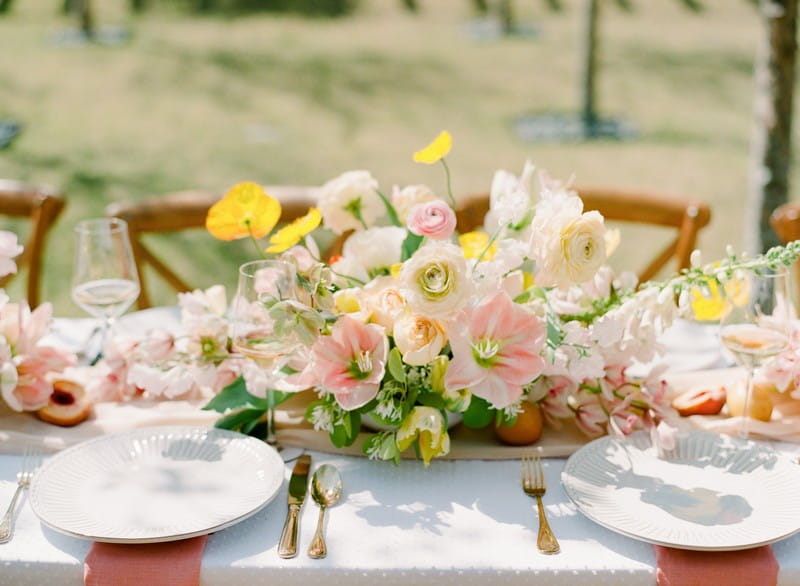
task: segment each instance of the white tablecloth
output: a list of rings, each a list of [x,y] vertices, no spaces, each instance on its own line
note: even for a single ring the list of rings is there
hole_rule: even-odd
[[[251,586],[255,584],[461,584],[638,584],[651,586],[655,583],[654,554],[651,545],[608,531],[583,516],[570,502],[558,482],[565,460],[549,459],[543,463],[549,491],[544,498],[551,525],[561,544],[561,554],[547,557],[537,552],[535,502],[524,495],[519,486],[519,463],[512,461],[436,461],[427,470],[418,462],[404,462],[399,468],[354,457],[339,457],[313,452],[313,466],[330,462],[340,468],[346,491],[340,504],[330,509],[327,530],[329,553],[325,560],[310,560],[305,554],[316,524],[317,508],[309,499],[301,517],[300,556],[287,561],[277,556],[277,544],[286,510],[287,482],[273,502],[250,519],[210,536],[202,562],[201,583],[208,586]],[[0,584],[12,586],[82,585],[82,564],[90,542],[60,534],[41,525],[24,499],[20,508],[14,540],[0,547]],[[800,534],[772,545],[780,566],[779,585],[800,585]],[[14,475],[22,458],[0,456],[0,502],[7,503],[14,489]]]
[[[537,552],[535,502],[522,493],[518,461],[434,461],[427,470],[418,461],[404,461],[400,467],[359,458],[312,452],[314,466],[327,462],[337,465],[342,474],[346,491],[341,502],[329,511],[327,530],[329,553],[325,560],[310,560],[305,554],[317,519],[317,507],[308,499],[301,518],[300,556],[286,561],[277,556],[277,545],[286,510],[287,482],[273,502],[255,516],[209,537],[202,563],[201,580],[202,585],[303,584],[485,584],[636,584],[655,585],[654,552],[649,544],[619,535],[588,520],[572,505],[558,482],[565,459],[545,459],[544,468],[548,488],[545,504],[551,525],[561,544],[561,554],[547,557]],[[82,564],[91,542],[60,534],[40,524],[24,497],[19,507],[14,540],[0,547],[0,586],[82,585]],[[772,545],[780,566],[779,585],[800,585],[800,534]],[[19,455],[0,456],[0,507],[8,504],[15,487],[15,475],[22,461]],[[799,445],[782,445],[797,454]],[[291,465],[285,471],[288,480]]]

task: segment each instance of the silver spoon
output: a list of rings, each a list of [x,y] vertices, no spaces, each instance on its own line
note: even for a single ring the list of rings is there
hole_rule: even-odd
[[[320,510],[316,530],[308,550],[308,556],[315,559],[327,557],[327,550],[324,535],[324,519],[326,508],[337,503],[341,496],[343,489],[341,477],[337,469],[332,465],[324,464],[315,471],[312,479],[311,494],[313,499],[319,506]]]

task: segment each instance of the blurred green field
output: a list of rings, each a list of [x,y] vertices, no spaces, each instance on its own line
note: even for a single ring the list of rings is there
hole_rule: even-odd
[[[404,11],[397,0],[363,0],[354,15],[332,20],[270,14],[200,16],[168,9],[157,3],[139,17],[127,13],[127,0],[96,2],[98,25],[124,26],[132,33],[129,43],[119,46],[59,46],[52,40],[75,22],[58,13],[59,1],[24,0],[0,19],[0,116],[21,120],[25,129],[10,148],[0,151],[0,176],[55,184],[65,191],[69,205],[50,239],[44,297],[53,301],[59,315],[80,315],[69,298],[73,224],[79,219],[100,214],[109,202],[192,187],[222,192],[237,181],[252,180],[267,184],[319,184],[347,169],[370,169],[386,191],[396,184],[426,183],[443,191],[442,168],[416,165],[410,155],[446,127],[455,137],[449,160],[456,194],[487,190],[496,168],[519,172],[527,157],[557,177],[575,176],[578,183],[641,187],[696,196],[711,203],[714,218],[699,242],[706,258],[722,255],[726,244],[743,245],[743,217],[753,116],[753,60],[761,26],[754,8],[745,1],[707,0],[705,14],[693,14],[671,0],[639,2],[634,13],[623,13],[608,3],[602,15],[598,107],[603,116],[626,118],[639,130],[635,140],[536,145],[522,141],[513,133],[513,121],[523,114],[578,111],[580,2],[567,0],[563,13],[546,12],[543,2],[516,2],[520,23],[536,28],[538,35],[479,40],[468,34],[476,17],[468,0],[426,0],[417,16]],[[237,261],[250,254],[234,246],[214,242],[203,232],[184,238],[166,253],[199,286],[233,282]],[[635,266],[645,233],[626,235],[617,264]],[[156,300],[173,304],[174,295],[162,290]]]

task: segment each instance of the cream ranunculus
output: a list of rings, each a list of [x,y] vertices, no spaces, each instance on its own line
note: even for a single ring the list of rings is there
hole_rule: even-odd
[[[543,286],[554,286],[565,288],[582,283],[592,278],[606,260],[605,227],[602,215],[595,211],[582,213],[583,205],[579,197],[572,192],[559,190],[554,192],[543,194],[543,199],[537,206],[537,214],[532,225],[531,248],[532,255],[536,263],[536,282]]]
[[[564,264],[563,269],[573,283],[582,283],[591,279],[606,260],[605,229],[603,216],[598,212],[592,211],[583,214],[565,226],[561,233],[561,251]]]
[[[462,251],[459,247],[448,243],[436,243],[421,247],[402,266],[399,277],[401,284],[401,291],[413,313],[433,318],[443,318],[462,308],[470,298],[473,288],[468,275],[468,267]]]
[[[437,197],[431,189],[424,185],[413,185],[407,186],[401,189],[395,185],[393,189],[391,199],[401,224],[405,225],[410,211],[415,205],[435,200]]]
[[[323,218],[324,225],[337,234],[341,234],[349,230],[359,230],[372,225],[385,211],[385,207],[377,193],[378,183],[368,171],[349,171],[329,181],[320,188],[318,206]]]
[[[446,335],[443,325],[436,320],[421,316],[405,313],[394,322],[393,337],[405,363],[415,366],[422,366],[428,364],[438,356],[446,341]]]
[[[417,406],[412,409],[399,428],[396,435],[397,448],[401,451],[406,449],[418,438],[419,450],[426,467],[430,464],[430,460],[434,457],[445,455],[449,453],[450,439],[446,429],[444,417],[440,411],[432,407],[424,406]]]

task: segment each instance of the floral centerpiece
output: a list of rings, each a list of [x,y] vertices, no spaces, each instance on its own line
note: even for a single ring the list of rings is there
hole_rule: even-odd
[[[605,263],[617,240],[598,212],[584,210],[581,199],[569,186],[539,173],[533,190],[534,168],[527,162],[520,176],[499,170],[492,180],[489,211],[480,230],[458,234],[450,174],[445,160],[452,143],[446,131],[413,158],[422,164],[441,164],[446,174],[442,193],[422,185],[396,186],[386,195],[368,171],[349,171],[320,187],[318,203],[307,215],[274,232],[280,217],[280,203],[253,182],[236,185],[209,211],[206,226],[213,235],[224,240],[251,238],[260,255],[279,257],[294,265],[297,276],[297,299],[265,300],[275,336],[293,335],[303,341],[278,378],[267,377],[257,365],[232,351],[227,330],[225,292],[220,286],[179,296],[186,333],[180,340],[165,332],[137,341],[112,340],[100,369],[100,393],[116,398],[150,396],[210,398],[207,408],[222,413],[217,425],[253,433],[268,407],[267,390],[276,389],[280,399],[297,390],[313,389],[316,396],[305,415],[315,429],[327,432],[336,447],[355,443],[364,419],[384,427],[361,444],[365,454],[373,458],[398,461],[401,452],[413,445],[426,464],[449,451],[448,424],[458,415],[467,426],[480,427],[514,421],[526,403],[536,404],[551,427],[572,419],[589,438],[611,432],[627,434],[637,429],[664,430],[676,415],[666,400],[666,385],[657,371],[640,380],[627,375],[632,361],[649,362],[658,351],[658,338],[682,311],[714,302],[739,267],[788,265],[800,255],[800,245],[774,249],[755,260],[731,255],[719,263],[701,266],[696,255],[693,267],[663,282],[638,284],[633,274],[615,274]],[[321,225],[340,237],[341,254],[324,260],[310,234]]]

